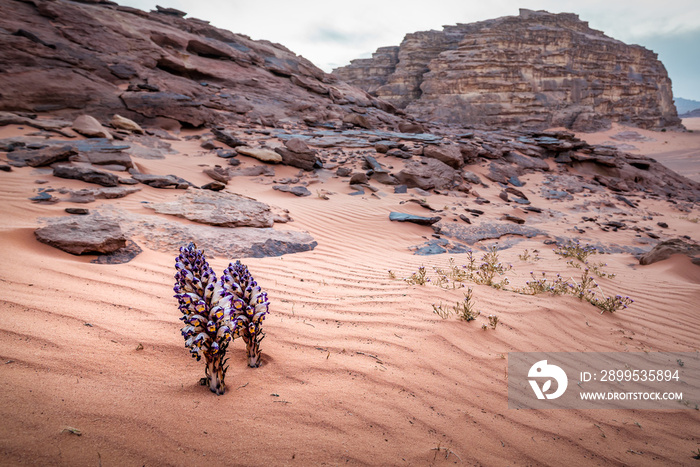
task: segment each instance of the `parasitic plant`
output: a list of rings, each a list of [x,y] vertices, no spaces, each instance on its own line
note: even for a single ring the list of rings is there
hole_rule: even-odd
[[[209,386],[211,391],[219,395],[225,393],[226,351],[232,339],[238,335],[242,335],[248,344],[245,332],[251,333],[249,322],[257,320],[254,329],[257,344],[261,341],[259,323],[267,312],[268,303],[266,294],[262,293],[247,272],[247,268],[237,261],[235,265],[230,264],[219,281],[206,260],[204,253],[196,248],[194,242],[181,249],[175,265],[176,269],[174,290],[185,325],[181,331],[192,357],[199,360],[204,357],[206,364],[204,383]],[[258,345],[256,345],[257,353],[255,367],[259,366],[260,354]],[[245,319],[252,307],[254,320]],[[245,271],[245,274],[232,275],[230,271]]]
[[[245,266],[237,260],[235,264],[231,264],[225,269],[221,279],[222,287],[231,298],[231,303],[233,318],[237,322],[233,338],[241,336],[246,344],[249,366],[254,368],[259,366],[261,362],[261,356],[260,343],[264,337],[262,330],[262,322],[268,313],[269,303],[266,292],[262,291]]]

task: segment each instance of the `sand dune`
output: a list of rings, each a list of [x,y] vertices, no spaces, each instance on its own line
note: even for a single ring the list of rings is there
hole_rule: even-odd
[[[431,228],[388,221],[389,211],[427,214],[417,203],[399,204],[416,194],[399,195],[382,186],[380,195],[351,196],[346,180],[332,177],[308,186],[314,196],[302,198],[272,190],[270,178],[235,177],[227,189],[289,210],[294,221],[283,228],[309,231],[319,244],[313,251],[271,258],[241,258],[270,296],[271,306],[263,345],[263,367],[246,368],[243,343],[232,344],[226,394],[219,398],[198,384],[204,365],[190,358],[179,332],[181,322],[172,290],[175,252],[147,249],[126,265],[90,264],[94,256],[76,257],[35,241],[33,233],[41,217],[61,215],[69,203],[42,205],[29,202],[39,186],[82,188],[86,184],[19,167],[10,173],[0,172],[1,253],[0,284],[3,318],[0,324],[0,382],[5,400],[1,407],[0,450],[4,465],[65,465],[561,465],[563,458],[569,465],[695,465],[690,452],[698,448],[698,411],[586,410],[512,410],[507,404],[507,354],[512,351],[698,351],[700,268],[679,256],[643,268],[629,252],[598,256],[615,279],[598,279],[605,292],[632,296],[636,302],[626,310],[609,315],[571,296],[525,295],[472,284],[476,307],[482,314],[474,323],[434,315],[431,304],[462,301],[464,290],[407,284],[403,279],[424,265],[434,278],[433,267],[447,267],[450,256],[459,264],[467,262],[466,254],[417,256],[408,249],[431,237]],[[517,212],[553,236],[571,237],[574,223],[587,231],[580,236],[608,244],[645,247],[634,231],[602,232],[579,220],[590,211],[575,211],[583,199],[561,202],[543,200],[533,185],[540,175],[525,175],[526,193],[546,213],[528,215],[499,201],[496,188],[478,190],[491,201],[485,219],[498,219],[502,213]],[[580,271],[570,267],[537,236],[500,252],[502,261],[513,264],[509,288],[522,287],[532,271],[575,277]],[[698,235],[698,224],[681,217],[698,217],[698,209],[684,214],[665,202],[640,199],[644,206],[633,212],[617,201],[614,208],[600,208],[600,216],[624,216],[643,228],[664,219],[673,235]],[[162,160],[135,160],[143,172],[177,174],[199,185],[209,181],[199,166],[222,161],[189,143],[179,142],[181,153]],[[173,200],[179,192],[142,186],[142,192],[119,200],[99,200],[86,207],[114,206],[131,212],[155,215],[140,202]],[[432,194],[427,201],[437,207],[459,208],[476,207],[472,200]],[[539,249],[541,261],[523,261],[517,256],[525,250]],[[216,272],[237,258],[215,257],[210,261]],[[275,179],[296,175],[298,169],[276,166]],[[498,328],[481,330],[490,313],[499,316]],[[611,200],[607,193],[585,197],[585,201]],[[316,189],[330,192],[328,201],[316,196]],[[478,258],[489,242],[475,246]],[[244,166],[259,164],[243,156]],[[49,185],[35,185],[37,178],[48,180]],[[19,129],[4,127],[0,136]]]

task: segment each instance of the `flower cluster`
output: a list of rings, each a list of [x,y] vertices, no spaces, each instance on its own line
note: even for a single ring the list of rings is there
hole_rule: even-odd
[[[260,343],[264,337],[262,330],[262,322],[268,313],[269,305],[267,293],[263,292],[246,267],[237,260],[235,264],[231,264],[225,269],[221,279],[222,287],[227,295],[231,296],[231,307],[236,326],[233,337],[242,337],[247,346],[248,363],[249,367],[258,367],[260,363]]]
[[[260,324],[268,310],[269,303],[266,295],[255,282],[245,266],[238,261],[227,268],[219,281],[209,265],[202,251],[197,249],[193,242],[181,248],[175,264],[176,270],[174,292],[183,316],[180,318],[185,324],[181,331],[191,355],[199,361],[203,356],[206,363],[205,384],[209,385],[211,391],[219,395],[225,392],[225,353],[230,342],[240,334],[248,344],[247,337],[253,335],[256,343],[256,357],[254,363],[249,359],[249,366],[256,367],[260,364],[259,342],[263,339]]]

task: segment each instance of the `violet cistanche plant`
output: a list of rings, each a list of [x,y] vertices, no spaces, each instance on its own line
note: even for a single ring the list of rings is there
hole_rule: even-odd
[[[226,353],[229,344],[236,337],[241,336],[248,346],[249,366],[256,367],[260,365],[260,342],[263,336],[261,323],[268,311],[269,305],[266,295],[255,282],[245,266],[238,261],[227,268],[219,281],[208,263],[204,254],[193,242],[181,249],[175,265],[176,269],[174,290],[182,316],[180,319],[186,324],[181,331],[191,355],[199,361],[203,356],[206,362],[205,375],[201,384],[208,385],[211,391],[219,395],[225,393]]]
[[[239,260],[235,264],[231,264],[225,269],[221,279],[222,287],[231,298],[231,306],[236,326],[234,332],[234,337],[241,337],[246,344],[248,360],[248,365],[254,369],[261,364],[261,354],[260,343],[265,335],[262,331],[262,322],[269,311],[269,304],[267,293],[263,292],[246,267]]]

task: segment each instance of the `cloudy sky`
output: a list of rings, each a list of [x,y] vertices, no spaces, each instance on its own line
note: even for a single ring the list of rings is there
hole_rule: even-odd
[[[336,67],[346,65],[351,59],[368,57],[380,46],[399,45],[406,33],[440,28],[444,25],[473,22],[504,16],[517,15],[519,8],[575,13],[592,27],[624,42],[642,45],[658,53],[672,80],[674,96],[700,101],[700,1],[696,0],[490,0],[486,1],[450,0],[352,0],[345,2],[311,0],[115,0],[119,3],[147,10],[154,9],[156,4],[186,11],[190,16],[209,21],[216,26],[247,35],[254,39],[265,39],[280,43],[329,72]]]

